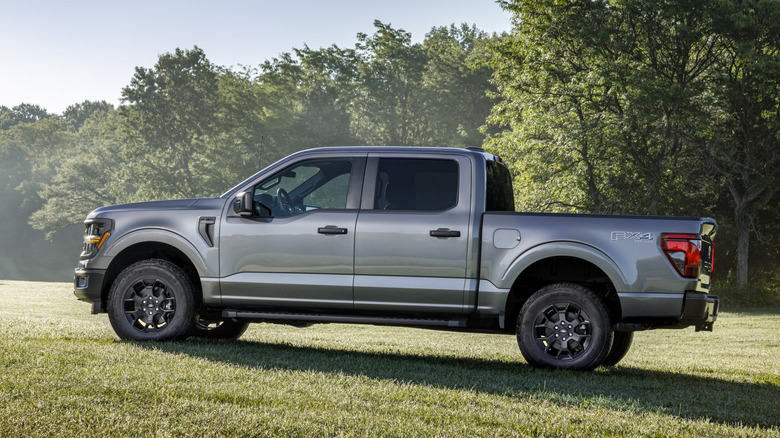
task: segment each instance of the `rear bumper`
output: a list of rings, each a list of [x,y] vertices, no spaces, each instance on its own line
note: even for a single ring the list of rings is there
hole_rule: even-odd
[[[74,277],[74,294],[79,300],[92,303],[92,314],[100,313],[103,308],[102,293],[103,280],[106,272],[102,270],[94,270],[76,269]]]
[[[713,325],[717,318],[719,307],[719,298],[702,292],[693,291],[677,294],[653,293],[619,293],[623,320],[615,325],[615,330],[628,331],[655,329],[679,329],[693,326],[698,331],[712,331]]]
[[[712,331],[713,325],[717,318],[719,307],[719,297],[700,293],[689,292],[686,295],[682,314],[680,320],[680,327],[694,326],[697,331]]]

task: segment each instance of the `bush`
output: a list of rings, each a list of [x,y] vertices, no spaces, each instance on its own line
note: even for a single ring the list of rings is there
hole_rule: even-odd
[[[780,270],[761,269],[760,271],[753,271],[749,277],[752,280],[742,289],[737,289],[735,276],[730,269],[725,278],[721,279],[716,278],[713,282],[713,287],[711,293],[719,296],[721,300],[721,305],[731,308],[735,308],[780,307]]]

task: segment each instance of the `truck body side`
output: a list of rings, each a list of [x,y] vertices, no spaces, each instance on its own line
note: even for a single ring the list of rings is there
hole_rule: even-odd
[[[318,148],[294,154],[260,171],[220,197],[139,203],[98,208],[87,216],[85,246],[73,281],[77,298],[93,303],[93,313],[108,312],[120,337],[162,339],[211,334],[240,335],[246,322],[346,322],[490,330],[520,333],[527,308],[559,316],[537,316],[537,328],[559,318],[579,318],[569,335],[578,341],[552,345],[539,328],[536,341],[521,344],[535,343],[561,357],[562,368],[591,369],[603,361],[612,340],[638,329],[694,327],[710,331],[717,314],[717,298],[708,296],[712,265],[712,240],[718,225],[710,218],[691,218],[515,213],[509,177],[499,158],[480,150],[421,148]],[[199,320],[172,335],[164,335],[176,314]],[[678,266],[689,262],[687,251],[681,260],[679,248],[689,248],[700,257],[694,274]],[[607,345],[586,361],[571,359],[590,343]],[[544,296],[575,297],[566,311],[555,301],[544,303]],[[141,309],[137,303],[160,296],[166,305]],[[606,329],[582,320],[600,312]],[[157,285],[174,284],[191,292]],[[534,365],[560,367],[543,361]]]

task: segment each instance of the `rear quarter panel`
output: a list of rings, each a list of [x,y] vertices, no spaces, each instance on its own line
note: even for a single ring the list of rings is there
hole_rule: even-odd
[[[708,219],[668,217],[584,215],[522,213],[485,213],[483,221],[482,255],[480,277],[500,289],[508,289],[523,271],[534,263],[549,257],[566,256],[582,258],[601,268],[610,278],[618,292],[680,294],[687,290],[707,291],[708,286],[695,279],[687,279],[678,275],[662,251],[660,237],[662,233],[700,233],[702,223]]]

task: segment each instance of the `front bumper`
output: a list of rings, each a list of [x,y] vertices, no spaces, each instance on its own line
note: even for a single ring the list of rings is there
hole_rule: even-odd
[[[687,292],[685,298],[683,312],[680,319],[680,326],[685,327],[690,326],[694,326],[697,331],[713,331],[713,325],[717,318],[719,307],[719,298],[716,296],[708,295],[701,293]]]
[[[92,314],[100,313],[104,307],[102,297],[103,282],[106,271],[100,270],[76,269],[74,277],[74,294],[79,300],[92,303]]]

